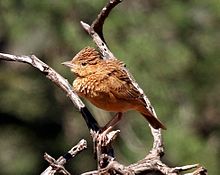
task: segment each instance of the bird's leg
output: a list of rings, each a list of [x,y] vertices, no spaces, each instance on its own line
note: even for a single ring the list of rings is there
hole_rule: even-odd
[[[119,113],[116,113],[114,117],[103,127],[101,129],[101,133],[106,132],[108,133],[121,119],[123,115],[123,113],[121,112],[117,112]]]
[[[105,149],[109,142],[109,139],[112,139],[111,135],[108,139],[107,135],[113,128],[121,119],[123,114],[122,112],[117,112],[119,113],[116,113],[114,117],[103,127],[101,127],[98,133],[94,133],[97,134],[92,137],[95,138],[94,147],[94,153],[96,158],[100,157],[96,154],[100,154],[100,150],[98,150],[96,149],[100,147],[100,146],[100,144],[102,148],[104,145]],[[108,153],[108,155],[112,155],[110,156],[114,157],[114,152],[111,148]],[[99,146],[97,146],[98,144]],[[99,153],[97,153],[98,151]]]
[[[108,139],[109,139],[107,136],[107,135],[113,128],[121,119],[123,114],[122,112],[117,112],[119,113],[116,113],[114,117],[103,127],[100,130],[98,134],[99,139],[98,137],[98,139],[100,144],[102,145],[104,142],[105,144],[108,143]],[[112,155],[114,154],[113,152]]]

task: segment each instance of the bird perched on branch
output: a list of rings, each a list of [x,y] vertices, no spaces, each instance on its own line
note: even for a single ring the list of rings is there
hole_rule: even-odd
[[[135,83],[132,79],[130,75],[124,65],[124,63],[116,59],[103,59],[100,53],[94,48],[90,47],[86,47],[79,52],[72,60],[62,63],[66,66],[70,67],[71,71],[77,76],[73,83],[73,89],[78,95],[87,99],[93,104],[99,108],[104,110],[113,112],[117,112],[117,114],[105,127],[113,126],[121,119],[122,113],[131,110],[135,110],[141,113],[147,120],[153,128],[157,129],[161,128],[166,130],[166,128],[156,117],[153,111],[153,108],[141,89]]]

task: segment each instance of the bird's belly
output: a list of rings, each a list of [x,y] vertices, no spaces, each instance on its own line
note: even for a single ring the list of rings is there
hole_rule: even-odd
[[[87,99],[88,100],[97,107],[107,111],[116,112],[127,112],[125,111],[136,109],[136,104],[132,103],[131,100],[119,98],[114,95],[111,91],[109,91],[102,87],[99,87],[98,84],[102,84],[98,81],[90,81],[92,80],[91,78],[89,82],[88,80],[84,78],[85,79],[76,79],[73,83],[73,88],[75,92],[77,92],[78,95]]]
[[[133,105],[127,101],[122,100],[118,99],[114,99],[107,97],[95,97],[93,98],[87,98],[89,101],[97,107],[107,111],[116,112],[125,112],[129,110],[132,110],[134,107],[134,105]]]

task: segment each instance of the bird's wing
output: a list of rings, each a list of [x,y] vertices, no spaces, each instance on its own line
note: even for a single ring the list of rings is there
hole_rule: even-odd
[[[119,68],[112,71],[109,75],[108,80],[109,86],[108,86],[111,93],[118,98],[129,100],[130,99],[135,99],[140,102],[144,105],[146,105],[145,100],[144,102],[143,96],[140,92],[132,83],[130,77],[127,72],[123,67],[119,67]]]

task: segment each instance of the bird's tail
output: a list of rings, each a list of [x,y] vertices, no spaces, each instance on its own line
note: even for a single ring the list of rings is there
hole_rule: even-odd
[[[164,124],[152,114],[148,112],[147,113],[145,112],[143,113],[142,111],[141,113],[147,120],[154,129],[159,129],[160,128],[166,130],[166,128]]]

